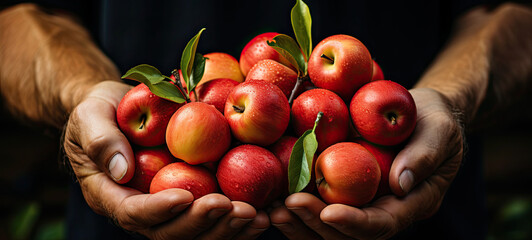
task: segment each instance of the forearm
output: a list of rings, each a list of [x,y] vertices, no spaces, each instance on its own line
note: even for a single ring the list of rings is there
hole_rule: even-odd
[[[23,4],[4,10],[0,14],[0,91],[7,107],[15,114],[25,119],[57,127],[62,127],[70,112],[83,98],[88,89],[95,84],[104,80],[119,80],[119,73],[115,66],[96,46],[86,30],[69,18],[62,16],[50,15],[39,10],[35,5]]]
[[[491,12],[487,12],[483,9],[477,9],[469,13],[457,23],[457,28],[454,36],[446,47],[418,83],[415,87],[427,87],[435,89],[448,98],[452,107],[462,112],[466,124],[474,119],[478,111],[494,110],[511,103],[508,99],[516,99],[531,89],[532,61],[532,11],[527,7],[507,4],[500,7]],[[482,103],[483,109],[479,110]]]

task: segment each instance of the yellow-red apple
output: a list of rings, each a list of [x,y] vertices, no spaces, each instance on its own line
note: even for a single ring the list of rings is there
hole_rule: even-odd
[[[296,72],[290,68],[276,61],[269,59],[264,59],[256,63],[249,71],[246,77],[246,81],[253,80],[262,80],[270,82],[274,84],[280,88],[288,99],[297,81],[298,76]]]
[[[255,64],[261,60],[266,59],[270,59],[281,63],[287,66],[291,66],[290,62],[280,55],[277,51],[267,44],[267,41],[272,41],[274,37],[279,34],[275,32],[267,32],[259,35],[250,40],[242,50],[239,63],[242,72],[245,77],[249,71]]]
[[[228,122],[234,137],[244,143],[249,143],[264,146],[270,145],[280,138],[288,126],[290,118],[290,108],[287,98],[279,88],[272,83],[261,80],[255,80],[251,81],[246,81],[236,86],[227,99],[225,107],[224,114]]]
[[[159,97],[152,93],[146,85],[141,83],[127,92],[119,104],[117,110],[117,122],[119,127],[129,141],[135,144],[149,147],[165,144],[165,135],[166,127],[171,117],[174,113],[182,104],[178,104]]]
[[[171,118],[167,127],[166,138],[168,147],[173,156],[193,165],[209,162],[218,161],[229,148],[231,141],[231,135],[228,123],[224,116],[213,106],[205,103],[197,102],[193,102],[185,105],[178,110]]]
[[[217,184],[215,176],[202,166],[196,166],[190,165],[184,162],[176,162],[168,165],[159,170],[152,180],[150,187],[150,193],[153,194],[166,189],[175,188],[184,189],[191,192],[196,200],[197,199],[207,194],[217,192]]]
[[[199,99],[196,99],[194,93],[190,93],[190,97],[192,101],[197,101],[206,103],[212,105],[223,114],[226,101],[228,96],[232,91],[235,86],[240,83],[228,78],[221,78],[219,79],[214,79],[196,87],[196,91]]]
[[[359,207],[371,201],[375,195],[377,191],[381,177],[380,169],[375,157],[365,148],[359,144],[351,142],[343,142],[332,145],[320,154],[316,162],[315,170],[317,186],[320,195],[325,202],[329,204],[338,203]]]
[[[322,40],[314,49],[309,59],[308,66],[308,74],[313,84],[318,87],[330,90],[338,94],[345,102],[349,102],[357,89],[372,79],[372,59],[368,50],[362,42],[352,36],[344,35],[333,35]]]
[[[205,64],[204,74],[201,80],[197,85],[201,85],[211,80],[221,78],[228,78],[238,82],[244,82],[244,77],[240,69],[240,66],[238,60],[229,54],[221,52],[214,52],[203,55],[207,58]]]

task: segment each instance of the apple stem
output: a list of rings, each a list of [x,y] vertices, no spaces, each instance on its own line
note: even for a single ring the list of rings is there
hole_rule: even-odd
[[[184,97],[187,103],[190,103],[191,101],[188,95],[189,94],[185,94],[186,91],[185,90],[181,83],[177,68],[172,71],[172,75],[174,76],[175,80],[175,82],[174,82],[178,87],[179,90]],[[197,100],[197,95],[196,98]]]
[[[305,79],[304,77],[299,77],[298,75],[296,83],[292,91],[288,100],[289,104],[291,105],[294,99],[296,94],[299,90],[302,84]]]
[[[242,113],[246,110],[244,109],[246,108],[238,106],[234,105],[233,104],[233,109],[238,113]]]
[[[147,117],[144,113],[141,117],[141,122],[139,128],[141,130],[144,128]]]
[[[325,59],[331,62],[332,65],[334,63],[334,59],[333,59],[328,56],[324,54],[320,54],[322,55],[320,57]]]
[[[321,183],[325,182],[325,178],[323,177],[316,179],[316,184],[318,187]]]
[[[390,113],[389,112],[388,117],[392,125],[396,125],[397,123],[397,118],[396,114],[392,113]]]

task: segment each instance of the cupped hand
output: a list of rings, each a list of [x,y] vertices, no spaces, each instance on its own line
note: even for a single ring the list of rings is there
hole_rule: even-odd
[[[220,194],[209,194],[195,200],[190,192],[180,189],[168,189],[155,194],[144,194],[134,189],[120,185],[130,180],[134,173],[134,158],[132,149],[126,138],[118,128],[115,119],[116,108],[124,95],[132,87],[122,83],[111,81],[105,81],[94,86],[89,92],[84,100],[74,109],[69,118],[65,133],[64,148],[71,165],[81,187],[85,199],[90,207],[96,212],[112,219],[124,229],[142,234],[152,239],[167,239],[171,238],[188,239],[194,238],[205,239],[247,239],[254,238],[267,229],[270,223],[267,214],[263,212],[258,212],[250,205],[242,202],[232,201]]]
[[[360,208],[339,204],[328,205],[315,196],[307,193],[294,193],[285,200],[285,204],[276,208],[269,213],[272,224],[280,230],[290,239],[372,239],[389,238],[405,228],[415,221],[432,216],[439,208],[446,192],[458,171],[463,156],[463,136],[459,113],[454,112],[443,96],[434,90],[426,88],[410,90],[416,103],[418,115],[416,129],[404,148],[396,157],[392,165],[389,182],[394,195],[384,196]]]

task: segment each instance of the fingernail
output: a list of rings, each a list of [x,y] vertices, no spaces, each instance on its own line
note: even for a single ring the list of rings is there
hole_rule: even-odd
[[[208,218],[213,220],[217,219],[228,212],[228,210],[226,209],[212,209],[214,210],[210,210],[210,212],[208,214]]]
[[[125,157],[120,153],[118,153],[114,155],[109,163],[108,168],[111,175],[114,179],[116,181],[118,181],[122,179],[125,175],[127,171],[128,166]]]
[[[191,203],[184,203],[186,204],[181,204],[173,207],[170,211],[172,212],[170,213],[176,214],[181,212],[188,207]]]
[[[411,189],[413,187],[414,181],[414,176],[412,171],[407,169],[400,174],[399,179],[399,184],[404,193],[408,193]]]
[[[230,221],[229,225],[231,228],[235,228],[235,229],[243,227],[245,225],[251,221],[252,219],[235,218],[234,218]]]

